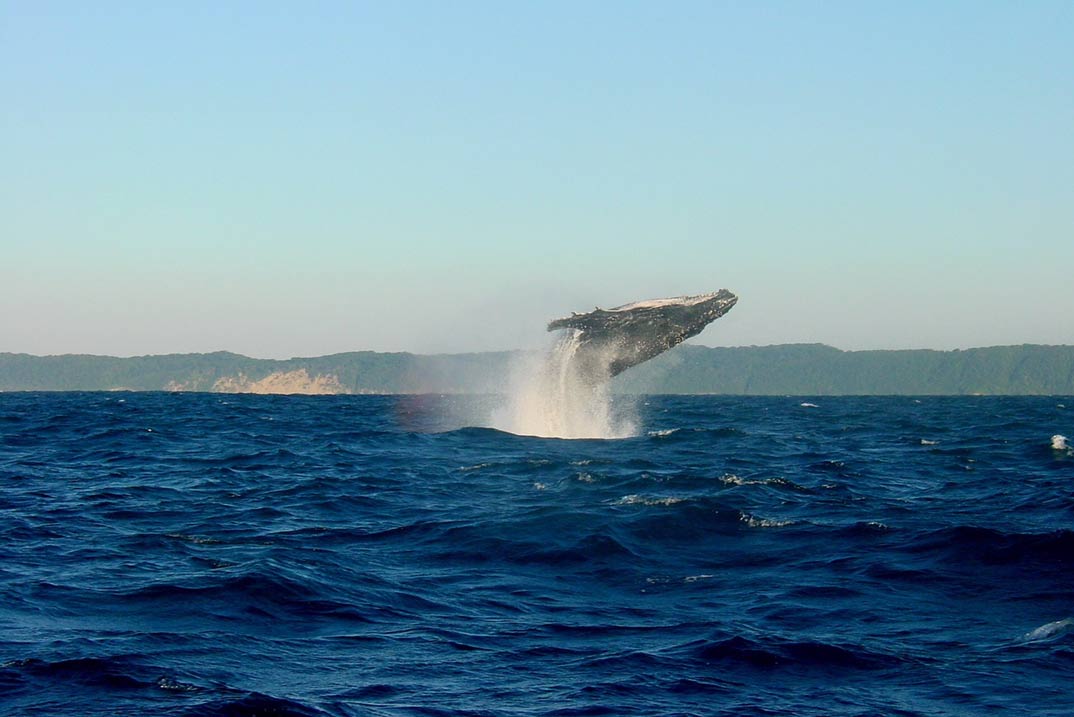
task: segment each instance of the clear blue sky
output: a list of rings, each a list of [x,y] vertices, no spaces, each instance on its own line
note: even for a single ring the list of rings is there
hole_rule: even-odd
[[[357,350],[461,351],[534,346],[548,318],[597,305],[730,288],[742,297],[736,309],[697,339],[711,346],[823,341],[841,348],[946,348],[1029,342],[1074,343],[1074,3],[1063,2],[681,2],[59,3],[0,1],[0,352],[134,354],[225,349],[269,358]]]

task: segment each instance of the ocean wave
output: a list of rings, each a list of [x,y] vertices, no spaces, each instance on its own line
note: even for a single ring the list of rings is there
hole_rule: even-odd
[[[958,560],[966,559],[985,564],[1015,564],[1027,567],[1034,564],[1055,569],[1069,569],[1074,562],[1074,530],[1063,529],[1042,533],[1021,533],[974,526],[957,526],[928,532],[915,540],[908,548],[911,552],[936,552]]]
[[[720,502],[710,497],[703,496],[669,503],[648,501],[643,499],[621,504],[622,508],[640,509],[635,515],[623,516],[618,525],[623,534],[631,536],[632,543],[652,548],[664,543],[679,543],[715,539],[720,536],[735,535],[750,527],[770,527],[774,524],[757,518],[737,508]],[[752,519],[755,525],[750,525]]]
[[[843,527],[838,530],[839,534],[844,537],[875,537],[886,533],[891,530],[890,526],[880,521],[857,521],[851,525]]]
[[[34,658],[15,660],[0,665],[0,670],[9,673],[3,681],[15,684],[29,679],[58,680],[65,682],[112,689],[146,688],[156,686],[156,680],[148,678],[146,668],[140,666],[129,658],[123,657],[100,658],[96,657],[81,657],[51,661]]]
[[[288,398],[130,393],[122,404],[98,395],[0,395],[0,414],[21,418],[0,423],[0,621],[0,714],[267,715],[525,714],[598,708],[610,714],[788,714],[829,717],[1007,711],[1049,715],[1069,714],[1074,628],[1068,607],[1074,594],[1074,509],[1068,456],[1047,440],[1058,429],[1055,396],[903,399],[824,397],[821,409],[797,410],[801,399],[667,396],[639,400],[639,437],[620,441],[540,439],[479,428],[430,433],[447,422],[415,414],[413,400],[382,397]]]
[[[227,697],[196,705],[183,712],[184,717],[323,717],[334,714],[297,701],[254,692],[238,697]]]
[[[881,652],[870,650],[856,644],[838,644],[816,641],[801,641],[774,639],[759,640],[735,636],[691,643],[679,649],[687,651],[700,661],[720,663],[731,668],[774,670],[820,670],[827,671],[896,669],[906,662],[903,658]]]
[[[181,678],[173,671],[152,664],[144,654],[122,654],[113,656],[86,656],[54,659],[26,658],[11,660],[0,665],[0,711],[4,711],[4,704],[19,704],[26,714],[55,714],[64,699],[57,695],[69,695],[68,700],[78,695],[99,695],[99,699],[113,701],[127,695],[144,695],[149,701],[166,701],[167,696],[180,696],[190,698],[213,691],[213,686],[200,684],[185,677]],[[23,713],[18,709],[9,714]]]
[[[370,606],[367,601],[352,601],[336,595],[332,588],[317,581],[287,577],[280,572],[249,572],[230,576],[227,569],[217,569],[193,585],[170,582],[163,582],[139,587],[126,592],[113,592],[111,596],[122,609],[153,613],[157,611],[168,612],[175,606],[184,606],[176,618],[183,619],[192,614],[200,615],[202,620],[225,621],[242,619],[254,627],[256,622],[270,622],[282,619],[294,621],[292,625],[330,621],[334,623],[367,624],[392,614],[395,606]]]
[[[440,560],[471,563],[487,563],[492,555],[508,564],[527,565],[576,565],[637,557],[630,548],[609,532],[599,529],[567,530],[552,528],[538,532],[527,530],[523,524],[503,525],[484,525],[458,524],[445,530],[436,541],[427,544],[428,553]]]

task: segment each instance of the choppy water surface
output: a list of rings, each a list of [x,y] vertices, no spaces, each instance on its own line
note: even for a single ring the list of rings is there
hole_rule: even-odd
[[[1068,715],[1074,712],[1074,454],[1056,435],[1074,435],[1072,398],[648,398],[637,407],[641,436],[615,440],[556,440],[444,424],[468,399],[396,397],[271,397],[174,394],[5,394],[0,406],[0,713],[20,715]]]

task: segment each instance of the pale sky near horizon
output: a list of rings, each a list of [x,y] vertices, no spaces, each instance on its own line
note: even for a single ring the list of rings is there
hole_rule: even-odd
[[[1026,343],[1074,343],[1074,2],[941,2],[140,3],[0,2],[0,352],[129,354],[225,350],[263,357],[307,356],[363,349],[444,352],[531,347],[543,341],[546,321],[574,310],[728,288],[740,295],[739,305],[694,341],[711,346],[821,341],[841,348],[947,348]]]

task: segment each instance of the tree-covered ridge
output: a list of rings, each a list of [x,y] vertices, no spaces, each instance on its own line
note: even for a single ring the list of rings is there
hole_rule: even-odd
[[[867,395],[1074,394],[1074,346],[1019,345],[948,351],[912,350],[844,351],[816,343],[755,347],[721,348],[686,346],[639,367],[617,387],[622,391],[645,393],[706,393],[776,395]]]
[[[258,359],[227,352],[200,354],[176,354],[122,358],[87,355],[33,356],[26,354],[0,353],[0,390],[129,390],[234,391],[236,387],[282,375],[303,372],[311,380],[328,379],[344,393],[400,393],[493,391],[507,371],[509,353],[489,353],[421,356],[407,353],[382,353],[365,351],[310,358],[296,358],[284,360]]]
[[[843,351],[817,343],[755,347],[719,348],[685,345],[624,373],[612,383],[616,391],[628,393],[703,393],[781,395],[1074,394],[1074,346],[1020,345],[949,351],[919,350]],[[232,353],[178,354],[124,358],[84,355],[40,356],[0,353],[0,390],[130,390],[241,391],[319,393],[493,393],[505,391],[511,370],[513,352],[433,355],[365,351],[287,360],[255,359]]]

